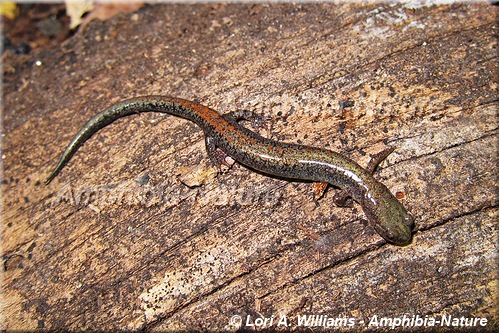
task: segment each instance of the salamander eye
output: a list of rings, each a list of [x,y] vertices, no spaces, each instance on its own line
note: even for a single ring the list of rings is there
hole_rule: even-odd
[[[394,241],[396,237],[394,233],[390,231],[386,231],[385,236],[388,240],[393,241]]]
[[[383,227],[379,225],[377,225],[376,224],[375,229],[378,233],[380,235],[386,240],[390,242],[395,242],[396,237],[394,233],[388,229]]]
[[[408,225],[412,231],[413,227],[414,229],[415,224],[415,220],[413,216],[411,215],[406,215],[404,218],[404,219],[406,223],[406,225]]]

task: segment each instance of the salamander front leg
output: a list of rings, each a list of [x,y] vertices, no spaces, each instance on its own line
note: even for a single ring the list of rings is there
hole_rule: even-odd
[[[350,191],[346,190],[347,189],[343,189],[336,192],[333,198],[333,200],[337,206],[344,207],[352,207],[353,205],[353,200]]]
[[[376,168],[388,155],[394,151],[395,147],[388,147],[388,148],[377,153],[371,156],[371,159],[367,165],[366,169],[369,173],[373,174]],[[333,199],[336,205],[343,207],[353,207],[353,200],[349,191],[345,190],[339,190],[335,195]]]
[[[353,207],[353,200],[350,191],[343,189],[345,190],[339,190],[334,194],[333,200],[337,206],[344,207]],[[312,190],[314,194],[314,200],[320,199],[324,194],[326,189],[329,184],[326,182],[314,182],[312,185]]]
[[[373,174],[375,169],[385,158],[395,150],[395,147],[388,147],[388,148],[379,152],[374,155],[371,156],[371,159],[368,164],[366,168],[371,174]]]
[[[312,185],[312,189],[314,196],[314,200],[319,200],[324,194],[329,184],[330,183],[324,182],[314,182]]]

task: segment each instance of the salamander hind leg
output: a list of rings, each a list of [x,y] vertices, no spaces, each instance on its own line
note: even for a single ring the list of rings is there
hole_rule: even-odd
[[[245,110],[237,110],[239,111],[234,111],[224,114],[223,117],[228,120],[231,120],[237,122],[243,120],[251,122],[252,126],[256,128],[263,128],[267,130],[266,122],[266,118],[260,114],[255,113],[251,111]]]
[[[210,159],[215,166],[221,171],[224,169],[229,169],[235,162],[231,157],[221,150],[217,148],[211,136],[205,136],[205,144],[207,153]]]

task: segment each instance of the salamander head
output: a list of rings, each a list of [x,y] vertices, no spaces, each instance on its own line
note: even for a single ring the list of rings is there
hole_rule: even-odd
[[[376,190],[371,193],[362,204],[363,209],[371,224],[379,234],[387,241],[396,245],[406,245],[410,243],[412,238],[412,234],[415,224],[414,218],[405,208],[390,192],[383,184],[378,183]]]

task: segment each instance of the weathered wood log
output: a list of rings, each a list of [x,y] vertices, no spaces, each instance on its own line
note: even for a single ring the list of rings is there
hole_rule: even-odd
[[[497,8],[487,3],[413,7],[408,4],[367,4],[169,5],[153,6],[103,22],[95,20],[57,49],[43,49],[27,56],[4,56],[3,179],[3,329],[70,329],[221,330],[252,329],[274,315],[272,328],[283,330],[335,324],[340,328],[352,324],[355,329],[376,329],[382,317],[413,319],[406,328],[418,329],[417,318],[427,318],[424,326],[433,329],[428,319],[445,320],[435,328],[441,330],[466,325],[452,320],[478,318],[473,327],[498,329],[497,301]],[[41,184],[62,151],[86,120],[108,105],[121,99],[155,93],[194,99],[223,113],[245,108],[268,116],[268,137],[341,151],[366,165],[370,155],[389,145],[397,147],[375,174],[417,216],[418,231],[409,247],[389,246],[368,224],[359,206],[344,209],[333,205],[334,188],[318,201],[311,200],[310,184],[266,177],[237,164],[230,170],[191,189],[179,179],[192,174],[191,166],[206,171],[209,165],[201,130],[185,120],[158,114],[144,114],[117,121],[90,139],[49,187]],[[307,315],[317,315],[315,322],[297,322]],[[277,323],[285,315],[290,328]]]

